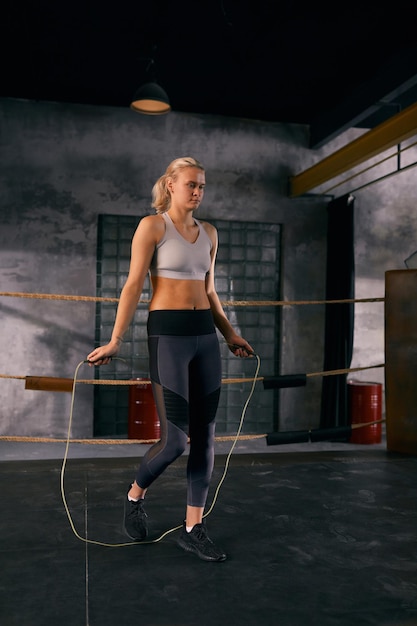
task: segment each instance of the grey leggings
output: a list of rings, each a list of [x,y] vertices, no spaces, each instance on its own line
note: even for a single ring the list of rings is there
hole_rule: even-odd
[[[150,376],[161,427],[161,439],[147,451],[137,472],[136,481],[141,488],[148,488],[159,475],[186,450],[188,435],[191,440],[187,465],[187,505],[205,507],[214,461],[215,418],[221,389],[221,365],[219,344],[210,310],[171,310],[167,311],[150,311],[148,319],[148,336]]]

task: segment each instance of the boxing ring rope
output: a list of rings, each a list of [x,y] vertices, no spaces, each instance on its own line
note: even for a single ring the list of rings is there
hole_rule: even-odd
[[[8,379],[25,380],[27,384],[26,389],[34,390],[57,391],[72,391],[73,379],[69,378],[50,377],[13,375],[0,374],[0,379]],[[386,364],[377,364],[375,365],[345,369],[341,369],[321,372],[315,372],[293,376],[302,376],[307,378],[312,377],[338,375],[354,372],[384,367]],[[134,379],[130,380],[98,379],[78,379],[77,384],[128,386],[134,386],[138,385],[138,381]],[[251,382],[255,381],[267,383],[276,379],[285,379],[286,375],[278,376],[272,377],[259,377],[255,378],[251,377],[227,378],[222,379],[222,384],[227,384]],[[151,380],[141,380],[139,385],[146,385],[151,384]],[[56,389],[52,388],[47,385],[53,385],[56,380]],[[293,386],[302,386],[302,384],[298,384]]]
[[[88,379],[82,379],[76,380],[69,378],[29,376],[0,374],[0,379],[25,380],[25,388],[30,390],[59,391],[69,392],[73,390],[74,382],[78,384],[120,386],[138,385],[138,380]],[[280,375],[272,377],[262,377],[228,378],[222,379],[222,384],[226,384],[263,382],[265,389],[301,386],[305,385],[308,378],[347,374],[349,373],[385,367],[384,363],[364,367],[360,367],[293,375]],[[365,298],[359,299],[272,301],[253,301],[237,300],[220,302],[224,307],[249,306],[286,306],[384,302],[386,298]],[[82,296],[59,294],[51,294],[16,292],[0,292],[0,296],[35,299],[58,300],[85,302],[119,302],[119,298],[110,298],[94,296]],[[141,444],[153,444],[157,439],[80,439],[70,439],[71,443],[83,443],[100,445]],[[68,438],[34,437],[0,435],[0,441],[39,442],[66,442]],[[269,437],[265,434],[257,434],[239,435],[238,440],[249,440]],[[353,424],[348,428],[359,428],[386,421],[377,419],[377,421],[357,424]],[[236,439],[235,435],[229,436],[216,436],[216,441],[228,441]],[[150,380],[141,380],[140,385],[152,384]],[[144,304],[150,301],[145,299],[140,299],[138,304]],[[305,431],[309,433],[315,431]]]
[[[243,300],[221,301],[222,306],[228,307],[241,306],[282,306],[305,305],[339,304],[352,303],[359,303],[384,302],[386,298],[378,298],[349,299],[327,300],[312,300],[282,301],[247,301]],[[120,298],[87,296],[80,296],[60,294],[27,293],[23,292],[0,292],[0,296],[7,297],[11,297],[35,299],[60,300],[90,302],[109,302],[118,303]],[[149,303],[149,299],[140,299],[137,304],[142,304]]]

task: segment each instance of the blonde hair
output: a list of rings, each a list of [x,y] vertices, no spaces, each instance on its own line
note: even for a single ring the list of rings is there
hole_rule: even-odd
[[[152,202],[151,206],[155,209],[157,214],[161,214],[165,212],[170,208],[171,202],[171,196],[167,184],[167,179],[170,178],[176,180],[178,176],[178,172],[186,168],[193,167],[205,171],[203,165],[195,159],[191,157],[181,157],[172,161],[168,166],[165,172],[155,183],[152,190]]]

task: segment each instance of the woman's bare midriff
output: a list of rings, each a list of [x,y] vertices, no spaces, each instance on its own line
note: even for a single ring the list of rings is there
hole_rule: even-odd
[[[210,309],[210,304],[206,292],[205,280],[180,280],[161,277],[153,277],[151,281],[152,287],[152,297],[149,306],[149,310],[189,310]]]

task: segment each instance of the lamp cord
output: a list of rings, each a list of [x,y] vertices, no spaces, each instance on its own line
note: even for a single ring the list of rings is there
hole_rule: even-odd
[[[182,524],[168,530],[163,533],[156,539],[138,542],[136,541],[120,543],[108,543],[95,540],[89,539],[80,535],[77,530],[73,521],[66,498],[64,483],[66,467],[70,442],[70,437],[73,419],[76,387],[79,369],[84,364],[89,362],[83,359],[77,366],[74,374],[70,408],[69,420],[65,448],[60,475],[60,487],[62,500],[70,526],[74,534],[78,539],[87,544],[97,545],[107,547],[124,547],[136,545],[153,544],[159,542],[171,533],[182,528]],[[260,368],[261,362],[259,355],[253,353],[257,360],[257,364],[255,373],[249,394],[242,410],[238,428],[230,450],[226,458],[224,469],[222,475],[215,491],[211,505],[203,517],[207,517],[213,510],[221,487],[226,477],[230,463],[230,459],[237,442],[242,429],[247,409],[250,401],[253,395]],[[118,357],[113,358],[123,360]]]

